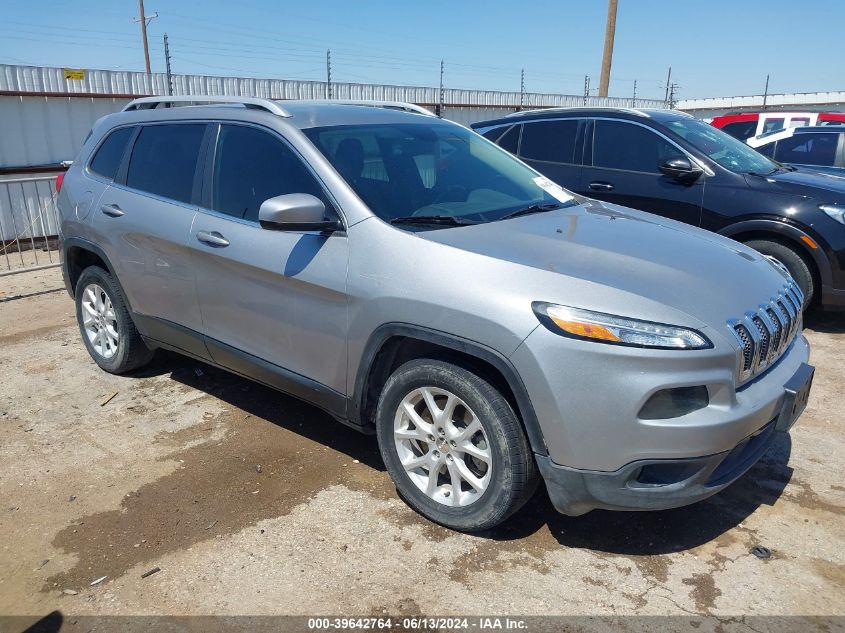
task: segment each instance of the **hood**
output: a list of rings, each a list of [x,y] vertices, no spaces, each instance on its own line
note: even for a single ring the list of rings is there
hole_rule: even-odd
[[[845,201],[845,178],[840,176],[801,169],[794,171],[782,171],[766,177],[747,175],[746,180],[751,188],[770,192],[774,191],[781,193],[816,198],[821,202],[831,203]]]
[[[472,226],[422,232],[417,237],[556,275],[543,278],[544,295],[535,299],[660,321],[666,318],[666,308],[688,315],[691,319],[678,325],[710,326],[722,332],[728,319],[742,316],[744,312],[766,302],[787,283],[788,277],[760,254],[730,239],[655,215],[597,201],[587,200],[581,204],[554,211]],[[639,313],[626,313],[618,307],[621,302]],[[617,289],[616,300],[608,300],[608,289]],[[528,280],[522,275],[523,284],[534,286],[537,279]]]

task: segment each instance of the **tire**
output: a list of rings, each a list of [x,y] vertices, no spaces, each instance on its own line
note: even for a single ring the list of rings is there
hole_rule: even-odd
[[[761,253],[772,257],[784,265],[804,294],[805,299],[804,308],[810,305],[815,293],[815,280],[810,267],[804,257],[791,247],[779,242],[764,240],[750,240],[746,245]]]
[[[127,303],[120,287],[106,270],[96,266],[92,266],[85,269],[80,276],[75,289],[76,315],[82,339],[90,355],[100,368],[112,374],[123,374],[147,364],[153,358],[153,352],[146,346],[137,330],[129,312]],[[112,310],[107,310],[110,303]]]
[[[404,364],[389,377],[381,393],[376,414],[378,443],[384,462],[400,496],[415,510],[432,521],[456,530],[471,532],[489,529],[501,523],[525,504],[537,489],[539,476],[530,446],[521,425],[509,403],[497,389],[477,375],[459,366],[439,360],[417,359]],[[402,463],[420,463],[419,467],[407,469]],[[437,418],[431,413],[430,400],[439,414]],[[451,416],[444,412],[454,402]],[[409,405],[416,415],[412,417],[405,405]],[[397,428],[403,434],[400,438],[395,435]],[[432,480],[432,467],[438,470]]]

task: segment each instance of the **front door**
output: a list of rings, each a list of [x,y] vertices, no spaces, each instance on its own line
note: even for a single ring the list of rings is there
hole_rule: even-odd
[[[258,209],[264,200],[281,194],[308,193],[323,199],[330,213],[336,213],[321,185],[295,152],[274,132],[249,125],[225,124],[220,126],[203,204],[194,223],[190,243],[193,250],[204,331],[211,356],[217,363],[299,395],[318,401],[321,395],[340,403],[346,391],[347,278],[348,246],[345,231],[326,235],[315,232],[285,231],[262,228],[258,221]],[[312,388],[316,393],[301,392]]]
[[[692,183],[681,183],[659,171],[658,166],[666,160],[683,154],[682,150],[649,128],[629,121],[605,119],[595,119],[592,143],[585,152],[585,161],[578,190],[585,196],[649,212],[697,226],[700,222],[705,179],[704,175]]]

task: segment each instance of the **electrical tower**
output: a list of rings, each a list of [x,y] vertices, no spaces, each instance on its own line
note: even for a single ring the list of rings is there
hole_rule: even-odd
[[[173,96],[173,86],[171,68],[171,58],[170,54],[168,36],[165,32],[163,37],[164,41],[164,46],[166,66],[166,70],[168,89],[168,95]]]
[[[327,49],[326,65],[327,75],[327,82],[326,95],[328,99],[332,99],[333,97],[332,81],[331,74],[331,54],[330,49]]]
[[[521,71],[520,94],[519,112],[524,106],[525,80],[524,82],[525,76],[524,67]]]

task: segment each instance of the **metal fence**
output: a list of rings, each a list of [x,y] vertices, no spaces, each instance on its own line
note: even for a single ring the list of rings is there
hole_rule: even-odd
[[[55,175],[0,179],[0,276],[28,270],[59,265],[60,259],[57,247],[60,219],[56,203]]]

